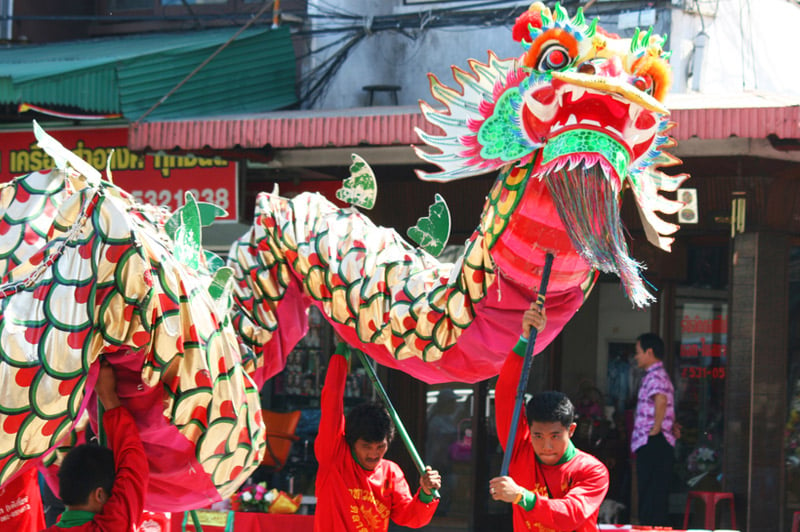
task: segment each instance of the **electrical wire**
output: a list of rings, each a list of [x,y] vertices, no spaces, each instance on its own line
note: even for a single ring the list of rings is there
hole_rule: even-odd
[[[406,13],[395,13],[368,17],[333,4],[330,0],[310,0],[304,12],[283,11],[294,19],[305,20],[305,25],[292,27],[292,37],[296,40],[311,37],[338,37],[317,47],[298,57],[298,61],[321,56],[320,65],[304,73],[298,83],[300,106],[306,108],[313,106],[324,94],[342,65],[358,44],[368,36],[387,31],[395,32],[416,42],[429,31],[435,29],[442,31],[462,31],[466,27],[511,27],[519,15],[527,9],[528,4],[515,0],[489,0]],[[162,16],[20,16],[0,17],[0,21],[82,21],[95,23],[161,21],[191,21],[195,23],[215,21],[230,21],[234,24],[243,17],[248,17],[248,26],[253,23],[251,13],[208,15],[195,13],[188,15]],[[594,12],[620,12],[625,7],[616,2],[616,6],[597,4],[591,5]],[[585,0],[562,0],[562,7],[573,10],[585,4]]]
[[[352,36],[348,41],[329,58],[324,61],[321,66],[313,69],[301,82],[301,91],[304,84],[309,87],[301,94],[301,102],[303,106],[312,107],[325,93],[331,84],[330,81],[339,69],[355,46],[368,35],[363,31]]]
[[[344,33],[344,37],[311,50],[303,55],[302,59],[318,56],[340,45],[329,57],[324,58],[318,66],[305,73],[298,83],[300,106],[309,109],[325,94],[335,76],[347,58],[359,43],[372,34],[389,31],[401,34],[412,40],[417,40],[429,29],[453,29],[467,27],[490,27],[511,25],[527,7],[521,6],[518,0],[511,0],[496,2],[477,2],[468,6],[449,7],[405,14],[377,15],[368,19],[331,5],[327,0],[317,0],[308,4],[309,12],[308,19],[312,20],[311,28],[301,28],[292,34],[298,37],[329,35]]]

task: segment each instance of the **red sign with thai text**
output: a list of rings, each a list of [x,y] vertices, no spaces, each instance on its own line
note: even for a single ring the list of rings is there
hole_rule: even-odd
[[[684,379],[725,379],[726,375],[727,355],[727,338],[728,326],[727,305],[723,304],[716,305],[707,303],[685,303],[680,322],[680,347],[679,356],[680,376]]]
[[[89,129],[83,128],[70,128],[66,129],[46,128],[47,132],[64,146],[94,166],[107,180],[106,171],[107,159],[113,148],[110,168],[113,182],[143,202],[167,207],[174,210],[183,205],[186,191],[191,191],[198,201],[213,203],[227,211],[229,216],[217,220],[238,220],[237,163],[217,158],[206,158],[191,156],[157,155],[145,155],[128,150],[128,129],[123,127]],[[26,131],[0,132],[0,180],[7,181],[17,176],[54,167],[53,159],[38,147],[32,128]]]

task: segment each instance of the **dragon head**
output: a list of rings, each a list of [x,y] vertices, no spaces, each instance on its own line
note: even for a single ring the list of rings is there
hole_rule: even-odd
[[[587,23],[580,8],[572,19],[558,3],[552,11],[538,1],[517,19],[512,34],[523,46],[522,56],[501,61],[490,51],[488,63],[469,62],[472,73],[453,67],[454,77],[462,88],[461,92],[445,86],[431,75],[431,94],[448,108],[439,111],[422,102],[421,107],[426,119],[446,132],[442,137],[416,130],[423,142],[441,151],[433,155],[417,149],[418,156],[441,167],[442,171],[434,173],[417,172],[421,179],[443,181],[482,174],[507,166],[532,166],[532,176],[545,181],[574,247],[593,268],[619,274],[632,300],[641,305],[649,298],[639,280],[639,265],[628,256],[619,215],[619,203],[625,186],[633,190],[649,241],[668,251],[677,226],[661,219],[655,212],[674,214],[683,204],[660,195],[659,191],[675,191],[687,176],[668,176],[657,169],[680,162],[661,150],[674,144],[667,134],[672,124],[663,101],[671,84],[669,53],[663,50],[667,38],[637,30],[629,40],[607,33],[597,26],[597,18]]]
[[[514,35],[520,39],[526,51],[520,59],[528,74],[517,87],[523,103],[519,108],[520,127],[531,144],[544,147],[537,174],[543,175],[580,160],[598,164],[617,193],[629,175],[633,187],[641,170],[652,165],[659,147],[665,143],[669,112],[662,104],[671,82],[668,54],[661,49],[666,39],[637,31],[630,41],[606,33],[597,27],[597,18],[588,26],[580,10],[572,20],[557,3],[554,13],[538,2],[516,20]]]

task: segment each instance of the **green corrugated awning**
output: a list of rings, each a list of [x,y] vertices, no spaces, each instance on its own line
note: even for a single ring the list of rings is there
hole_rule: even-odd
[[[30,104],[44,107],[80,109],[88,113],[120,113],[130,120],[136,120],[236,33],[237,27],[181,33],[160,33],[35,45],[20,45],[0,49],[0,104]],[[148,119],[184,118],[190,116],[212,116],[222,114],[266,112],[290,106],[297,101],[295,89],[295,57],[288,28],[250,29],[240,35],[151,114]]]

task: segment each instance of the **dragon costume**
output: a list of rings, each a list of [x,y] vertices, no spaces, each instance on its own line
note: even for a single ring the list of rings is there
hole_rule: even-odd
[[[442,263],[389,229],[377,227],[353,208],[340,209],[317,194],[303,194],[290,200],[273,193],[258,196],[255,225],[231,247],[228,268],[199,248],[199,231],[216,215],[213,207],[189,199],[178,213],[136,202],[130,195],[100,178],[97,170],[42,136],[40,143],[61,170],[22,176],[0,189],[0,313],[0,485],[36,463],[55,464],[63,451],[76,442],[87,417],[96,426],[97,413],[92,391],[99,357],[104,356],[115,366],[120,397],[136,418],[151,465],[147,507],[152,510],[192,509],[232,494],[259,463],[265,440],[257,389],[284,366],[288,354],[306,331],[308,306],[317,305],[342,338],[380,362],[428,382],[471,382],[494,376],[519,333],[520,315],[536,297],[546,253],[555,255],[547,299],[548,326],[536,341],[537,351],[549,344],[584,301],[599,271],[617,272],[632,303],[643,306],[651,299],[626,248],[618,209],[624,187],[632,188],[649,240],[667,250],[676,226],[660,220],[656,212],[673,213],[682,205],[659,194],[676,189],[686,176],[669,177],[657,169],[678,162],[662,150],[670,145],[668,112],[662,104],[671,79],[662,37],[639,31],[629,40],[606,34],[579,12],[571,19],[558,4],[552,12],[537,2],[516,21],[513,34],[525,50],[519,58],[469,62],[469,70],[452,69],[458,89],[447,87],[431,76],[431,92],[444,108],[422,105],[423,114],[442,134],[419,132],[421,140],[440,153],[419,155],[442,170],[419,178],[441,182],[500,170],[477,227],[455,263]]]
[[[673,144],[666,131],[671,127],[663,101],[672,80],[662,38],[637,30],[632,39],[622,39],[586,22],[580,9],[572,19],[558,3],[552,11],[537,2],[518,18],[512,34],[524,46],[522,57],[502,60],[490,52],[488,62],[469,61],[470,71],[452,68],[459,90],[444,85],[431,75],[431,93],[445,108],[421,105],[425,118],[444,132],[440,136],[417,130],[423,142],[439,150],[435,155],[418,150],[419,157],[442,168],[438,173],[417,173],[424,180],[447,181],[499,170],[500,174],[487,199],[479,224],[455,264],[445,264],[408,243],[393,230],[375,226],[354,209],[339,209],[318,194],[304,194],[290,200],[265,192],[258,197],[254,227],[230,251],[242,298],[254,319],[239,330],[266,360],[286,351],[281,342],[281,313],[294,316],[310,302],[322,310],[342,338],[386,366],[400,369],[429,383],[451,381],[473,382],[494,376],[518,335],[522,311],[535,299],[547,253],[554,255],[546,308],[549,325],[536,341],[537,353],[552,340],[582,304],[600,271],[617,273],[632,304],[643,307],[653,299],[640,277],[640,265],[629,256],[620,218],[620,204],[625,186],[632,189],[649,241],[668,251],[677,226],[660,219],[658,212],[674,214],[683,204],[660,195],[660,191],[675,191],[687,176],[668,176],[658,169],[680,162],[662,150]]]

